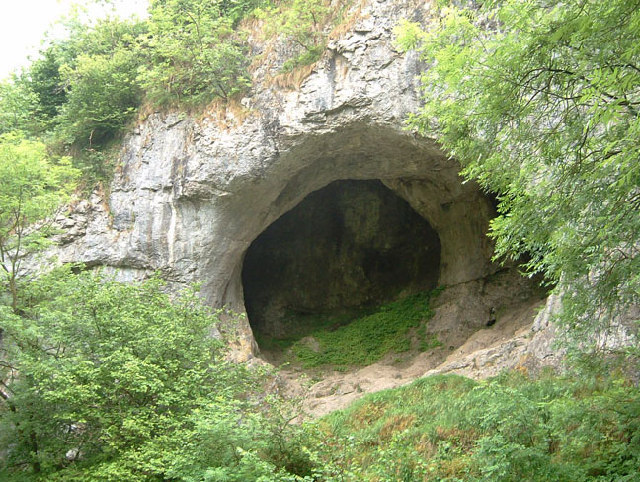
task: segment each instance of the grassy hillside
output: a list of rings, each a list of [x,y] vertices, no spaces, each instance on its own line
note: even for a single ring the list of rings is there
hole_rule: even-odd
[[[521,481],[640,480],[640,393],[634,384],[622,377],[606,378],[595,377],[578,380],[548,375],[534,381],[518,371],[481,383],[458,376],[439,376],[421,379],[405,387],[369,395],[348,408],[325,417],[319,425],[321,443],[317,445],[318,458],[322,465],[323,480],[368,481],[468,480]]]

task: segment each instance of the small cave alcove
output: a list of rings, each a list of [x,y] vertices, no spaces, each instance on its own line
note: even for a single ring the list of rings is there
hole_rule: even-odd
[[[403,295],[433,289],[438,283],[440,267],[440,241],[437,233],[426,220],[413,210],[410,205],[378,180],[343,180],[334,182],[310,194],[291,210],[280,217],[256,238],[246,252],[242,272],[245,305],[252,330],[262,351],[266,350],[260,340],[302,337],[313,331],[323,316],[340,316],[379,305]]]

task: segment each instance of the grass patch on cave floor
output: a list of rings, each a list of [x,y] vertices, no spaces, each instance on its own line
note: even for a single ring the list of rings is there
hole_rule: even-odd
[[[256,330],[254,334],[256,341],[262,350],[270,352],[282,358],[286,356],[286,352],[297,342],[306,337],[313,336],[318,332],[325,331],[333,331],[352,322],[354,320],[364,317],[377,311],[378,307],[365,307],[367,306],[350,309],[339,313],[310,313],[288,312],[283,321],[283,325],[287,327],[287,335],[272,336]],[[285,361],[293,361],[289,359]]]
[[[301,337],[299,333],[294,337],[257,341],[264,349],[275,348],[286,352],[287,361],[300,364],[303,368],[330,367],[341,370],[357,366],[365,366],[380,360],[389,353],[400,353],[409,351],[417,340],[417,349],[424,351],[440,346],[440,342],[431,334],[427,333],[427,322],[434,315],[429,303],[441,290],[435,290],[430,292],[423,292],[406,297],[363,312],[356,316],[346,314],[322,317],[318,315],[313,322],[314,330]],[[307,318],[306,323],[312,322]]]

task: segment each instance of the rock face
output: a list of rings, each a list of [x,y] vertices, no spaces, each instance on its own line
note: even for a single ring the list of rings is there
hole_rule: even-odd
[[[478,331],[470,336],[467,341],[438,366],[425,372],[425,376],[437,374],[453,373],[475,378],[485,378],[498,375],[502,371],[506,369],[513,369],[520,370],[533,374],[539,372],[542,367],[549,366],[557,367],[561,366],[565,351],[555,346],[556,336],[556,328],[551,322],[551,318],[559,306],[559,301],[556,295],[552,295],[547,299],[546,304],[536,315],[533,323],[512,323],[506,325],[514,331],[502,336],[492,336],[491,330],[484,330]],[[537,308],[541,308],[539,302]]]
[[[124,142],[120,164],[109,192],[72,214],[78,221],[56,254],[61,261],[76,261],[116,268],[120,276],[131,280],[157,270],[174,283],[201,282],[203,295],[214,306],[245,312],[242,273],[247,249],[269,226],[311,194],[336,181],[376,180],[405,201],[438,235],[426,237],[423,248],[436,250],[430,237],[439,239],[439,259],[427,276],[427,284],[453,285],[483,278],[496,270],[491,261],[492,246],[485,234],[494,211],[491,202],[474,183],[463,183],[458,174],[459,166],[439,149],[433,140],[418,137],[404,129],[405,119],[419,104],[416,77],[423,67],[413,54],[402,55],[393,48],[393,28],[401,18],[424,19],[426,12],[406,2],[373,0],[364,6],[360,20],[341,38],[331,42],[320,62],[298,90],[277,89],[259,81],[242,103],[244,114],[195,119],[183,115],[154,113],[148,116]],[[247,358],[255,348],[250,327],[246,320],[242,322],[238,359]]]

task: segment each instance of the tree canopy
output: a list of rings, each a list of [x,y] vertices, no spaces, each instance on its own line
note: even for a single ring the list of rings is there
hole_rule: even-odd
[[[47,241],[47,237],[51,232],[51,224],[42,220],[54,213],[73,191],[78,173],[70,164],[70,159],[64,158],[54,161],[47,156],[44,143],[25,139],[23,135],[14,132],[0,135],[0,287],[8,288],[12,299],[11,304],[13,309],[17,311],[17,284],[19,280],[20,266],[24,256],[41,248]]]
[[[574,329],[591,331],[605,328],[614,317],[640,299],[640,4],[637,0],[554,2],[547,0],[495,0],[476,6],[436,8],[433,24],[425,32],[417,24],[406,22],[398,28],[400,46],[405,49],[417,49],[429,65],[421,77],[424,107],[410,119],[410,125],[425,135],[435,135],[447,151],[464,165],[463,174],[499,197],[499,215],[491,224],[491,235],[496,239],[496,257],[528,257],[527,267],[530,273],[543,273],[563,295],[564,317]]]
[[[241,37],[233,27],[244,11],[259,2],[246,0],[237,2],[232,5],[227,2],[204,2],[200,0],[157,0],[151,3],[149,26],[149,34],[141,42],[149,61],[142,71],[141,80],[150,101],[156,104],[203,105],[216,98],[228,99],[249,86],[250,82],[247,71],[248,59],[247,45],[241,41]]]

